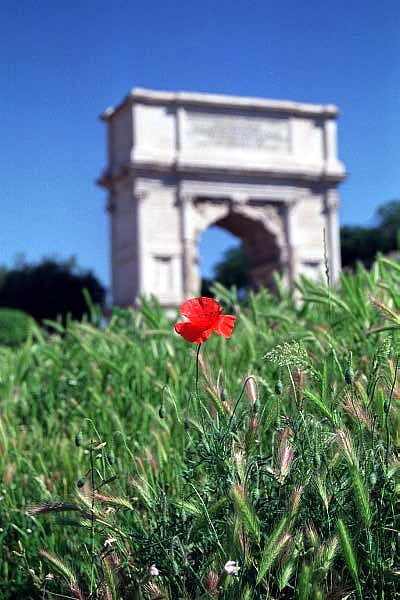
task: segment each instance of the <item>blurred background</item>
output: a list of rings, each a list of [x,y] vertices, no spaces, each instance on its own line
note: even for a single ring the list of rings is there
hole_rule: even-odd
[[[398,114],[400,87],[400,7],[398,1],[338,1],[334,3],[258,0],[183,2],[173,1],[95,1],[59,3],[28,0],[19,3],[3,0],[0,8],[2,91],[0,99],[1,127],[1,152],[0,305],[27,308],[14,300],[30,277],[40,289],[44,272],[59,281],[72,277],[78,288],[83,280],[96,301],[110,288],[108,218],[105,211],[106,193],[94,183],[106,161],[105,127],[97,117],[107,106],[116,104],[135,86],[166,90],[180,90],[286,99],[302,102],[338,104],[342,112],[339,122],[339,156],[348,170],[349,179],[340,186],[343,263],[350,266],[359,258],[369,265],[376,251],[392,252],[398,248],[400,221],[400,120]],[[220,278],[229,284],[229,267],[242,269],[243,261],[236,238],[214,226],[203,235],[200,249],[202,274],[205,279]],[[48,289],[48,307],[29,310],[32,316],[54,318],[56,295]],[[10,270],[16,272],[6,291],[1,286]],[[38,274],[33,266],[39,262],[45,270]]]

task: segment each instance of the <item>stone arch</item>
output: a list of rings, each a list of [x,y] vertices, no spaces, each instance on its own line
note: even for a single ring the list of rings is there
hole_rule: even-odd
[[[282,214],[282,208],[272,203],[261,204],[249,201],[235,201],[231,199],[220,199],[200,197],[193,199],[191,213],[193,226],[192,237],[187,254],[189,259],[186,270],[187,286],[188,293],[198,290],[200,285],[199,259],[198,250],[201,235],[211,226],[216,225],[228,231],[241,240],[248,256],[250,267],[250,276],[251,284],[254,289],[261,287],[272,287],[273,283],[272,275],[274,271],[284,268],[287,261],[287,246],[285,234],[285,223]]]
[[[140,296],[156,295],[162,307],[176,306],[191,294],[199,293],[198,236],[214,222],[242,237],[253,262],[252,273],[255,285],[268,284],[271,271],[275,266],[287,274],[285,283],[289,284],[302,274],[319,281],[328,262],[332,283],[338,280],[340,269],[340,247],[337,186],[346,177],[345,168],[337,156],[336,127],[337,108],[331,105],[308,104],[253,98],[134,89],[117,107],[107,109],[102,117],[108,128],[108,162],[97,181],[108,190],[111,225],[111,254],[113,297],[116,304],[127,305],[137,302]]]

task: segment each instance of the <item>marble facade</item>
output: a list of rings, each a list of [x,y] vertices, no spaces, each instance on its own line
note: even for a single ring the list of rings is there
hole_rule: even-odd
[[[101,118],[107,124],[108,163],[97,182],[108,190],[107,206],[110,216],[111,241],[112,289],[114,303],[123,306],[134,304],[140,295],[156,295],[163,306],[175,306],[188,296],[198,295],[200,287],[198,247],[200,235],[211,225],[219,225],[240,238],[248,254],[253,286],[270,285],[273,270],[278,269],[284,273],[288,284],[301,274],[316,279],[323,277],[327,258],[331,282],[337,281],[340,270],[340,251],[337,186],[345,177],[345,167],[338,159],[336,123],[339,109],[332,105],[304,104],[286,101],[180,92],[163,92],[134,88],[117,107],[107,109]]]

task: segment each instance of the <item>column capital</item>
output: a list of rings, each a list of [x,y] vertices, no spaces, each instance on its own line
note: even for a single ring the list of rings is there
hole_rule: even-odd
[[[185,192],[180,192],[179,195],[179,199],[182,204],[188,204],[192,203],[195,197],[195,195],[191,193]]]
[[[148,191],[144,190],[135,190],[133,193],[133,198],[137,201],[135,202],[140,202],[144,200],[145,200],[148,195]]]
[[[285,200],[284,204],[287,210],[289,211],[294,208],[298,201],[298,199],[293,197],[292,197]]]
[[[339,197],[336,190],[335,189],[327,190],[325,194],[325,204],[326,208],[328,211],[332,211],[337,210],[340,206],[340,202]]]

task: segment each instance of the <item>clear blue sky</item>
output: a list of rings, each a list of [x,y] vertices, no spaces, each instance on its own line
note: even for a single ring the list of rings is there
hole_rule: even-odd
[[[117,103],[134,86],[162,89],[223,93],[323,103],[337,103],[343,112],[339,122],[339,155],[346,164],[350,177],[341,187],[341,223],[371,224],[376,206],[400,195],[400,2],[396,0],[319,1],[226,0],[178,1],[92,1],[3,0],[0,4],[1,118],[0,189],[1,193],[0,264],[11,264],[17,253],[25,253],[28,260],[38,260],[44,255],[57,254],[62,257],[76,256],[80,265],[92,269],[108,285],[108,224],[104,208],[107,194],[93,184],[105,162],[105,126],[96,118],[106,107]],[[209,273],[212,263],[219,258],[227,238],[209,232],[202,244],[204,271]]]

